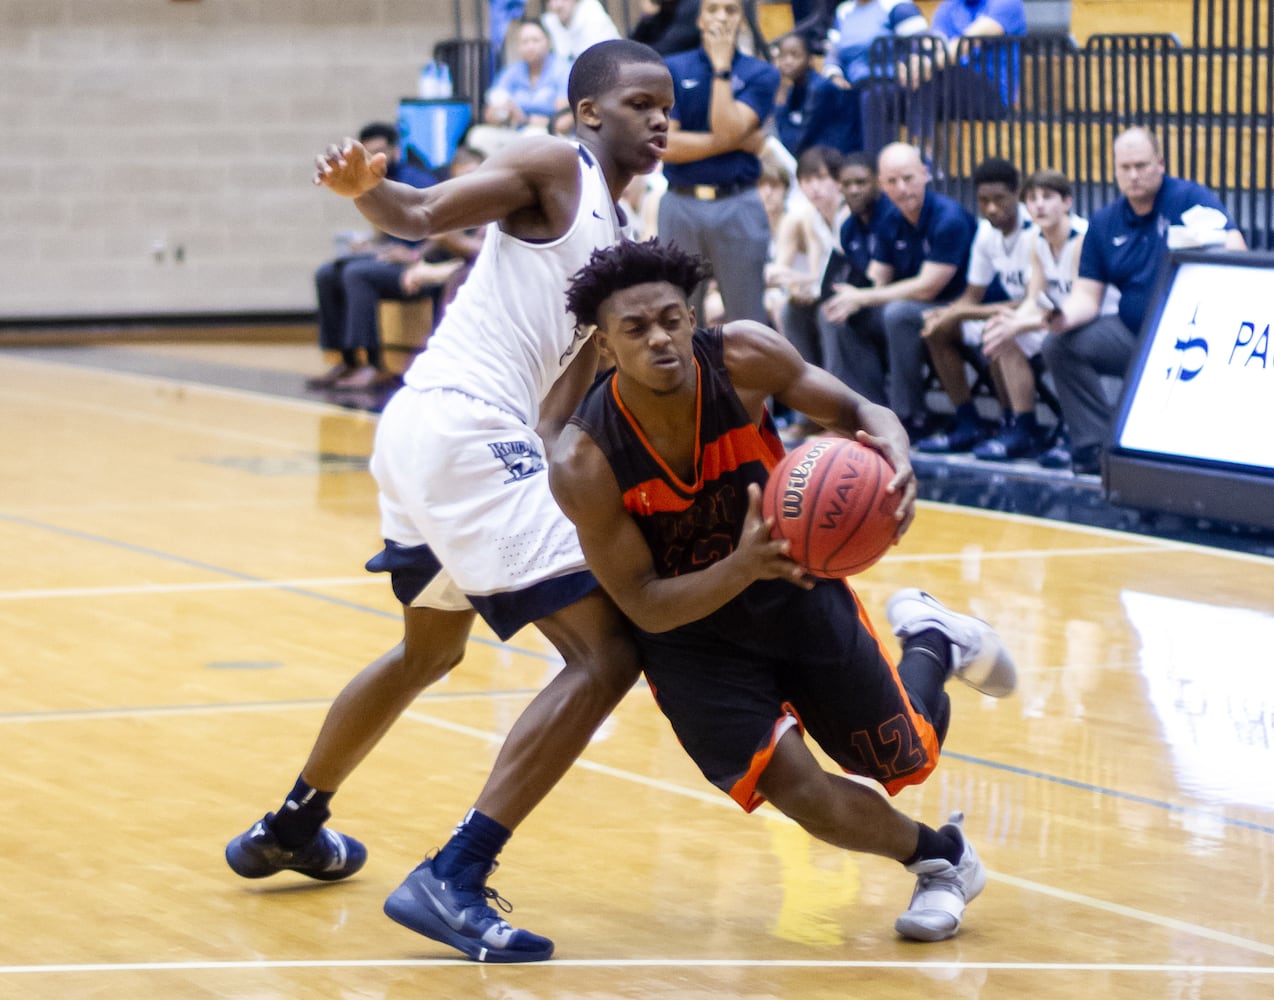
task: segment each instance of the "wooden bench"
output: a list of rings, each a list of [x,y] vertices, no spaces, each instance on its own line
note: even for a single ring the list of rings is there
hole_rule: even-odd
[[[385,370],[398,374],[404,373],[414,357],[424,346],[433,329],[433,301],[427,296],[423,298],[407,301],[381,300],[378,309],[379,323]]]

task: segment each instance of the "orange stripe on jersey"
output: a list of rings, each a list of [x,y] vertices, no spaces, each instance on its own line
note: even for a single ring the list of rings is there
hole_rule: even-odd
[[[904,688],[893,658],[881,641],[857,594],[846,580],[845,585],[854,602],[859,622],[873,638],[889,670],[894,683],[908,707],[908,715],[924,749],[927,762],[923,768],[882,785],[890,795],[895,795],[907,786],[922,783],[936,767],[940,756],[940,746],[937,734],[931,723],[912,706]]]
[[[776,455],[753,425],[731,429],[706,445],[703,453],[700,474],[701,481],[712,481],[727,473],[732,472],[748,462],[762,462],[767,470],[772,469],[782,454]]]
[[[622,499],[625,510],[631,513],[647,515],[656,512],[681,512],[692,506],[695,500],[691,497],[682,496],[663,479],[655,478],[636,485],[624,492]]]
[[[754,754],[748,770],[731,788],[729,794],[746,812],[752,813],[765,799],[755,791],[759,778],[771,761],[779,739],[790,729],[794,727],[803,735],[804,727],[799,715],[791,703],[784,703],[783,708],[784,714],[775,722],[768,744]]]

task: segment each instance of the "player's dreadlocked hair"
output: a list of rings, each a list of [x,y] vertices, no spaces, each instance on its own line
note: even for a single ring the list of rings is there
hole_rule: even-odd
[[[573,276],[567,292],[567,309],[574,314],[579,326],[597,325],[599,308],[605,300],[615,293],[640,284],[667,282],[684,291],[688,299],[701,282],[710,276],[711,268],[704,259],[683,250],[675,243],[661,243],[657,238],[644,242],[625,241],[594,251],[588,264]]]

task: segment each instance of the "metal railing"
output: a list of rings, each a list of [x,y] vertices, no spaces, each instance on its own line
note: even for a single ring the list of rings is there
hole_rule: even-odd
[[[1067,38],[1053,35],[961,40],[952,56],[938,38],[878,39],[871,51],[873,81],[863,88],[870,149],[897,138],[914,143],[929,157],[938,188],[969,202],[972,196],[969,178],[976,164],[990,155],[1009,159],[1024,173],[1046,167],[1064,171],[1075,183],[1077,211],[1088,214],[1117,197],[1112,161],[1113,139],[1134,124],[1152,129],[1162,141],[1168,172],[1203,183],[1219,193],[1253,248],[1274,249],[1274,99],[1270,65],[1274,38],[1261,45],[1223,44],[1185,47],[1172,34],[1093,35],[1081,49]],[[1001,101],[988,102],[988,80]]]

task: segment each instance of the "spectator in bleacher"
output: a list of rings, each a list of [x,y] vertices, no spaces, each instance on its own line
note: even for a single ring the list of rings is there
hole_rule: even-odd
[[[319,345],[324,352],[339,354],[339,359],[326,373],[306,381],[309,389],[348,388],[369,388],[393,378],[384,370],[377,307],[381,298],[402,299],[416,297],[404,291],[401,282],[404,271],[420,259],[422,246],[377,231],[369,241],[352,244],[349,251],[322,265],[315,274],[318,320]],[[382,122],[372,122],[359,131],[359,141],[374,154],[386,153],[390,179],[421,188],[430,187],[439,178],[400,159],[400,136],[395,126]]]
[[[890,228],[889,217],[898,213],[893,203],[880,193],[874,158],[863,151],[846,156],[837,174],[844,207],[839,221],[837,241],[824,271],[820,298],[827,301],[841,284],[861,288],[870,287],[869,269],[871,261],[877,254],[878,232]],[[858,392],[882,404],[886,399],[883,306],[869,306],[858,309],[843,321],[832,321],[820,307],[819,322],[824,367]]]
[[[833,23],[828,33],[823,73],[844,87],[852,89],[868,80],[873,75],[868,53],[876,38],[887,36],[906,37],[927,33],[929,25],[921,9],[910,0],[845,0],[836,7]]]
[[[1017,51],[1001,53],[976,66],[958,61],[961,39],[1024,35],[1027,30],[1024,0],[944,0],[934,12],[933,31],[947,41],[948,62],[921,91],[919,113],[939,122],[953,119],[1000,118],[1015,98],[1012,83],[1019,58]],[[954,98],[950,104],[945,103],[948,97]]]
[[[972,176],[980,219],[973,242],[964,291],[949,305],[927,312],[921,332],[935,373],[955,410],[949,427],[916,443],[917,451],[942,454],[970,451],[989,436],[974,401],[966,364],[967,352],[981,369],[988,366],[980,351],[983,330],[989,318],[1010,313],[1024,298],[1030,265],[1034,227],[1026,208],[1019,199],[1020,173],[1012,163],[997,157],[980,162]],[[988,365],[1004,415],[996,434],[1014,427],[1028,443],[1035,435],[1033,383],[1030,404],[1025,412],[1016,414],[993,361]]]
[[[825,368],[819,319],[823,276],[836,241],[835,226],[842,202],[838,179],[842,157],[839,151],[827,146],[813,146],[803,152],[797,162],[796,179],[803,198],[789,207],[780,220],[776,241],[774,260],[767,272],[767,283],[782,289],[784,296],[778,328],[808,363]],[[789,430],[789,445],[815,430],[802,414]]]
[[[813,67],[808,44],[802,35],[790,33],[781,37],[773,46],[773,60],[781,75],[780,97],[774,112],[775,131],[780,142],[796,158],[812,146],[826,146],[845,153],[862,148],[858,102],[849,93],[833,84]]]
[[[695,49],[701,45],[700,29],[698,24],[700,0],[640,0],[638,5],[641,16],[630,32],[630,38],[649,45],[662,55],[666,56]],[[740,37],[740,48],[744,53],[763,56],[764,37],[756,15],[756,0],[744,0],[743,18],[748,30]]]
[[[664,57],[674,81],[675,100],[663,169],[669,187],[659,202],[658,231],[661,238],[709,260],[723,301],[724,319],[766,322],[764,273],[771,228],[756,187],[761,171],[759,153],[765,142],[764,124],[771,116],[780,79],[778,71],[763,60],[739,52],[738,41],[743,22],[742,0],[702,0],[698,20],[702,42],[700,48]],[[702,288],[695,296],[696,313],[704,318]]]
[[[924,34],[930,29],[922,10],[910,0],[845,0],[836,7],[831,27],[827,34],[822,72],[837,86],[853,92],[860,124],[860,147],[874,155],[897,135],[903,102],[896,75],[891,72],[882,76],[874,73],[869,57],[871,46],[880,37],[904,38]]]
[[[546,0],[546,10],[542,18],[542,22],[550,38],[554,54],[569,64],[585,49],[598,42],[619,38],[620,32],[600,0]]]
[[[485,97],[484,121],[488,124],[518,130],[529,128],[547,131],[554,114],[568,106],[567,83],[570,67],[569,63],[554,53],[545,27],[534,19],[523,19],[515,24],[517,59],[509,63],[495,78]]]
[[[835,323],[846,320],[864,308],[880,306],[887,371],[884,380],[885,401],[907,427],[914,442],[929,431],[924,382],[924,348],[921,333],[926,313],[956,298],[963,291],[976,222],[971,214],[954,200],[929,189],[930,174],[917,147],[902,143],[891,143],[880,152],[878,173],[879,185],[898,211],[880,219],[874,232],[876,246],[867,272],[872,285],[863,288],[841,283],[824,306],[824,314]],[[882,346],[861,340],[875,335],[876,329],[848,324],[845,329],[845,356],[852,367],[860,355],[866,365]]]
[[[1015,417],[1000,433],[976,446],[973,453],[978,458],[991,461],[1003,461],[1028,455],[1037,447],[1038,438],[1031,440],[1036,402],[1036,374],[1031,361],[1039,356],[1050,312],[1070,294],[1078,269],[1080,252],[1089,221],[1073,213],[1072,185],[1064,173],[1045,168],[1030,175],[1023,184],[1021,198],[1035,226],[1029,235],[1030,256],[1028,281],[1022,300],[1010,314],[993,316],[986,321],[980,346],[1011,405]],[[1119,292],[1109,287],[1103,301],[1102,315],[1110,315],[1117,311]],[[1065,428],[1057,428],[1059,440]]]
[[[1102,376],[1124,377],[1145,317],[1151,306],[1157,275],[1170,247],[1207,245],[1246,250],[1246,242],[1218,196],[1202,184],[1166,175],[1161,145],[1153,132],[1136,126],[1118,135],[1113,146],[1114,170],[1120,198],[1093,214],[1081,252],[1078,275],[1070,294],[1050,318],[1042,352],[1056,385],[1064,419],[1070,431],[1070,455],[1059,449],[1042,456],[1041,464],[1062,468],[1068,462],[1076,474],[1099,474],[1102,449],[1108,442],[1113,411],[1101,381]],[[1102,302],[1108,285],[1121,292],[1117,315],[1101,316]]]

